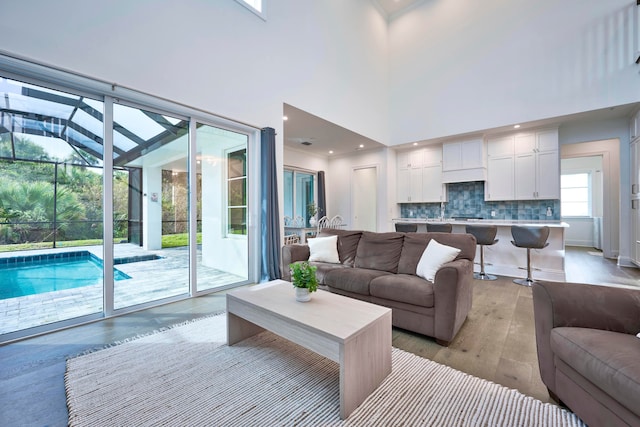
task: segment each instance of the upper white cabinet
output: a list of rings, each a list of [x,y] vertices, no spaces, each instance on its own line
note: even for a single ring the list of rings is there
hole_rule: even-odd
[[[422,181],[422,202],[436,202],[447,201],[447,189],[442,179],[442,169],[443,147],[439,145],[425,147],[423,154]]]
[[[485,183],[485,200],[490,201],[512,200],[515,199],[514,182],[514,135],[506,135],[508,136],[492,137],[487,138],[487,180]]]
[[[421,167],[423,162],[423,149],[414,149],[416,150],[404,151],[397,153],[398,169],[407,169],[413,167]]]
[[[515,136],[515,165],[514,169],[515,185],[515,200],[541,199],[560,199],[560,173],[558,133],[557,129],[549,129],[527,134],[520,134]]]
[[[487,151],[488,177],[485,189],[485,200],[520,200],[543,199],[560,199],[560,174],[558,132],[556,128],[532,132],[515,134],[497,137],[491,137],[487,139]]]
[[[514,152],[514,138],[513,134],[508,136],[493,137],[487,138],[487,154],[488,158],[500,157],[505,156],[513,156]]]
[[[442,181],[442,145],[433,145],[425,148],[398,152],[397,157],[397,203],[421,203],[447,201],[447,196],[446,187]]]
[[[487,179],[485,183],[485,200],[490,201],[512,200],[514,197],[514,155],[509,156],[503,156],[488,158]]]
[[[486,161],[484,141],[481,138],[468,140],[443,143],[442,154],[443,162],[442,166],[443,176],[443,182],[447,183],[473,181],[484,181],[486,178]]]
[[[418,202],[422,197],[422,174],[423,152],[422,148],[409,151],[402,151],[397,154],[397,202],[401,203],[414,202]]]
[[[640,137],[640,111],[637,112],[637,113],[633,115],[630,121],[630,140],[632,141],[637,138]]]

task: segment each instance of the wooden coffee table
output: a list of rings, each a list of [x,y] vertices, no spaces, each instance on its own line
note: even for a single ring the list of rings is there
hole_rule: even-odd
[[[348,417],[382,381],[391,371],[391,309],[320,290],[312,294],[312,300],[304,303],[295,301],[293,284],[281,280],[277,280],[227,293],[227,321],[228,345],[233,345],[266,329],[340,364],[340,416],[343,420]]]

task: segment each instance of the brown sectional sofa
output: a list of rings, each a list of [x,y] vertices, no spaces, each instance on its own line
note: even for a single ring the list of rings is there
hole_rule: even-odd
[[[323,229],[318,236],[338,235],[338,252],[340,263],[310,262],[317,267],[318,284],[332,292],[392,308],[392,322],[394,326],[434,337],[439,344],[448,346],[464,323],[472,303],[473,265],[476,249],[476,239],[469,234],[429,233],[378,233],[363,231]],[[435,239],[438,243],[462,249],[454,260],[443,265],[436,274],[433,283],[416,275],[416,267],[430,239]],[[309,260],[310,253],[308,245],[285,245],[282,250],[282,276],[284,280],[290,280],[289,264]]]
[[[569,283],[536,282],[532,286],[538,358],[541,377],[552,398],[565,404],[589,426],[640,426],[640,338],[636,337],[640,330],[640,290],[626,288]]]

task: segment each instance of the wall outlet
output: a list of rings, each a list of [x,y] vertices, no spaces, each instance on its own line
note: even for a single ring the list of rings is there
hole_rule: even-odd
[[[491,217],[495,217],[496,215],[496,211],[491,211]]]

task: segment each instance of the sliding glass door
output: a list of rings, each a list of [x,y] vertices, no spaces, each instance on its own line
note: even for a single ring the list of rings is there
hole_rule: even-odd
[[[189,294],[189,231],[188,146],[189,142],[188,119],[155,112],[145,109],[119,104],[113,104],[113,167],[114,265],[129,277],[124,280],[114,280],[114,310],[177,296]]]
[[[0,225],[0,342],[13,339],[216,290],[247,283],[257,275],[256,245],[249,219],[251,215],[250,180],[258,180],[250,165],[251,149],[257,145],[255,130],[224,120],[225,128],[216,125],[216,118],[196,112],[206,120],[195,121],[192,110],[180,105],[172,112],[171,103],[140,95],[140,99],[163,105],[153,107],[114,98],[111,90],[88,93],[30,80],[5,77],[0,73]],[[82,88],[92,86],[89,80]]]
[[[102,247],[103,227],[102,178],[103,102],[79,92],[73,93],[0,76],[0,201],[0,336],[28,329],[37,334],[43,325],[62,324],[70,319],[103,312],[103,276]]]

